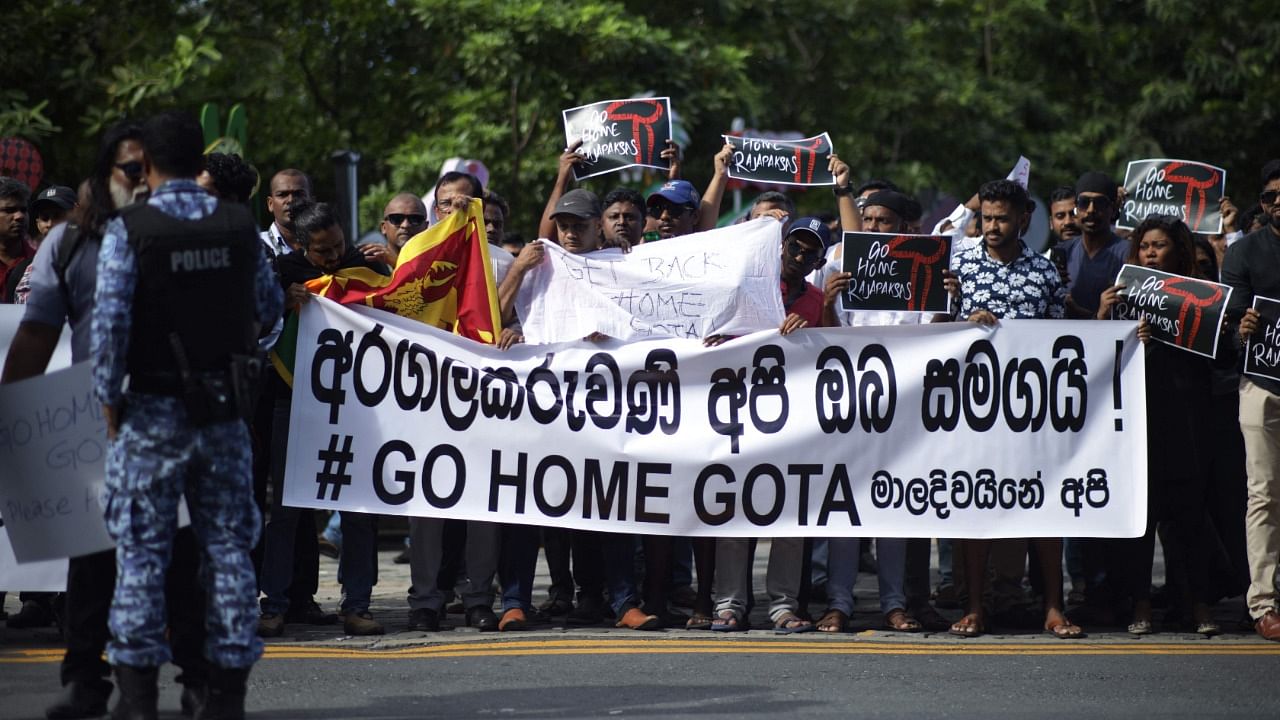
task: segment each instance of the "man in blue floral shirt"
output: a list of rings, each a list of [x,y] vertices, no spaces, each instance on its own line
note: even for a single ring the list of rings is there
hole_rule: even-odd
[[[1024,188],[1011,180],[999,180],[985,183],[979,191],[983,243],[958,255],[953,262],[954,277],[948,280],[950,289],[961,291],[960,318],[985,325],[995,325],[1003,319],[1051,319],[1064,317],[1067,292],[1056,268],[1050,260],[1031,251],[1021,239],[1030,217],[1033,206]],[[1084,637],[1082,629],[1069,621],[1063,611],[1062,580],[1062,539],[1038,537],[1035,541],[1044,580],[1045,630],[1059,639]],[[988,631],[983,600],[991,542],[987,540],[965,540],[963,544],[964,572],[969,598],[966,615],[950,628],[952,635],[974,637]]]
[[[987,183],[980,188],[982,243],[958,255],[953,262],[953,271],[960,284],[961,297],[959,318],[992,326],[999,319],[1029,319],[1064,318],[1067,291],[1056,268],[1050,260],[1031,251],[1020,238],[1030,217],[1030,200],[1025,190],[1014,181],[1000,180]]]

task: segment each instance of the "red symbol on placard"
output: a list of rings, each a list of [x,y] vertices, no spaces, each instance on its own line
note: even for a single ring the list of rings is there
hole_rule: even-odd
[[[1207,190],[1214,187],[1218,184],[1219,176],[1218,171],[1208,168],[1211,176],[1207,179],[1200,179],[1186,175],[1174,175],[1175,171],[1185,166],[1189,168],[1205,167],[1181,162],[1172,162],[1165,169],[1165,181],[1183,183],[1186,187],[1186,194],[1184,200],[1184,209],[1188,222],[1189,227],[1194,231],[1198,227],[1206,212],[1207,196]],[[1194,219],[1192,217],[1193,209],[1193,193],[1198,201]]]
[[[1165,280],[1164,291],[1170,295],[1181,299],[1181,305],[1178,316],[1179,323],[1183,331],[1175,341],[1178,346],[1190,348],[1198,334],[1205,310],[1222,300],[1223,294],[1221,288],[1186,278],[1175,277]],[[1188,315],[1192,316],[1189,326],[1187,321]]]
[[[24,183],[34,192],[40,184],[43,178],[43,160],[37,149],[27,141],[16,137],[0,138],[0,175],[6,175],[16,178]]]
[[[809,146],[797,145],[794,149],[795,158],[797,170],[793,177],[797,183],[811,183],[816,165],[817,151],[823,143],[823,137],[817,137]],[[805,162],[802,158],[802,152],[808,157],[807,168]]]
[[[947,250],[946,243],[935,237],[905,236],[896,236],[888,244],[888,257],[911,261],[910,284],[912,290],[911,297],[907,304],[907,311],[921,310],[927,306],[928,295],[932,284],[934,270],[933,265],[939,262]],[[913,247],[903,247],[909,244],[920,246],[927,244],[927,249],[923,250]]]
[[[606,109],[609,119],[623,122],[632,121],[633,135],[637,150],[636,162],[644,165],[647,161],[651,162],[654,156],[655,132],[653,126],[664,114],[664,109],[662,103],[655,101],[623,101],[610,104]],[[647,105],[653,108],[652,114],[645,116],[634,113],[625,113],[615,114],[615,110],[625,105]],[[645,132],[645,144],[642,146],[641,130]],[[642,151],[642,147],[646,147],[648,152]]]

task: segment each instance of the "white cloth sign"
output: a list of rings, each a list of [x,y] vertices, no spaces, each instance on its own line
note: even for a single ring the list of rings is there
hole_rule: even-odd
[[[504,353],[383,312],[317,300],[304,307],[300,324],[284,501],[289,506],[532,524],[621,532],[701,536],[1025,537],[1042,536],[1132,537],[1144,532],[1146,515],[1146,447],[1144,366],[1134,322],[1006,321],[993,330],[966,323],[867,328],[805,329],[785,337],[767,330],[710,349],[693,340],[518,345]]]
[[[21,563],[86,554],[114,547],[103,523],[104,466],[107,446],[106,427],[99,403],[92,396],[90,362],[83,362],[74,366],[0,387],[0,466],[3,470],[3,480],[0,484],[0,510],[17,558]]]
[[[615,248],[577,256],[544,239],[546,259],[525,276],[516,302],[526,341],[538,344],[579,340],[595,332],[623,340],[657,337],[701,338],[714,334],[738,335],[779,326],[784,318],[780,286],[781,224],[772,217],[639,246],[626,254]]]

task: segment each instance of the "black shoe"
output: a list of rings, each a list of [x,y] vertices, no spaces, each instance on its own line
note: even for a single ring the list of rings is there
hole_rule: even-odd
[[[409,564],[411,560],[409,548],[405,547],[393,560],[393,564]]]
[[[316,602],[312,601],[296,609],[292,607],[286,612],[284,619],[285,623],[292,624],[321,625],[336,625],[340,619],[337,614],[324,612]]]
[[[238,669],[210,666],[208,682],[203,701],[195,716],[196,720],[242,720],[245,716],[244,708],[248,668]]]
[[[468,609],[466,613],[466,623],[468,626],[475,627],[481,632],[492,632],[498,630],[499,622],[497,617],[491,608],[487,606],[479,605]]]
[[[158,716],[157,706],[158,698],[157,680],[158,676],[158,668],[140,668],[124,665],[115,665],[114,669],[119,691],[119,698],[111,714],[111,720],[157,720]]]
[[[107,714],[107,702],[114,685],[104,680],[97,680],[90,682],[71,680],[62,690],[56,700],[45,711],[46,717],[52,720],[67,720],[77,718],[96,718]]]
[[[552,617],[565,616],[574,609],[571,600],[559,597],[552,597],[538,606],[537,610],[548,617]]]
[[[576,608],[568,614],[566,621],[570,625],[582,626],[599,625],[603,620],[603,601],[597,597],[580,598]]]
[[[27,629],[48,627],[54,623],[54,616],[47,603],[34,600],[23,601],[20,611],[7,619],[7,627],[15,629]]]
[[[417,631],[438,632],[440,629],[440,622],[439,615],[436,611],[426,608],[410,610],[407,630],[412,631]]]
[[[203,702],[205,691],[205,685],[197,683],[191,683],[189,684],[184,684],[180,699],[181,714],[185,717],[193,717],[198,711]]]

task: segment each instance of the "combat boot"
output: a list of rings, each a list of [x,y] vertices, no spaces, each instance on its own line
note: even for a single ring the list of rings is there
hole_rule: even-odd
[[[208,680],[203,701],[196,713],[195,720],[243,720],[247,679],[249,668],[225,668],[210,665]]]
[[[111,714],[112,720],[157,720],[158,716],[157,706],[158,694],[157,684],[158,668],[142,668],[116,664],[114,668],[120,697]]]

